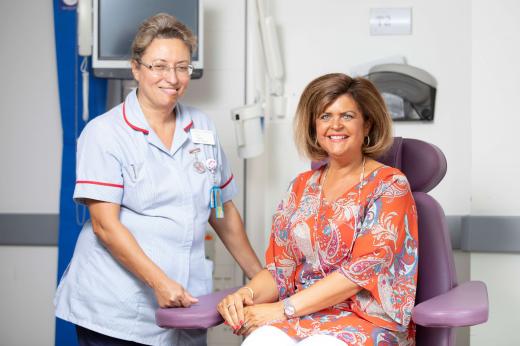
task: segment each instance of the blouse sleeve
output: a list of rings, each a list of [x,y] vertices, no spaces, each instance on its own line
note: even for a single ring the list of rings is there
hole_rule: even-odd
[[[265,259],[266,267],[274,278],[278,288],[279,295],[279,299],[283,299],[288,296],[294,294],[294,288],[296,263],[289,242],[289,237],[290,219],[296,208],[296,201],[298,182],[301,178],[299,177],[292,181],[284,198],[278,205],[272,219],[272,225],[268,247],[265,254]]]
[[[368,291],[391,319],[400,324],[406,326],[410,321],[412,309],[414,305],[417,280],[418,248],[417,214],[414,200],[406,177],[401,174],[395,174],[380,182],[374,193],[374,198],[369,202],[361,228],[354,242],[351,256],[342,263],[340,270],[347,278]]]

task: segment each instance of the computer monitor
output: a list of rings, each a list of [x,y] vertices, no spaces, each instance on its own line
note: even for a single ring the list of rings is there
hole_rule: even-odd
[[[203,17],[202,0],[93,0],[93,50],[92,65],[95,76],[103,78],[128,79],[133,79],[130,68],[131,44],[140,24],[149,17],[160,12],[172,14],[191,29],[198,41],[198,49],[193,53],[192,62],[194,69],[192,79],[201,78],[203,71]]]

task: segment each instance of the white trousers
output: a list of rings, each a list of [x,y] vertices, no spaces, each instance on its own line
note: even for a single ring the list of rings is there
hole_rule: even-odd
[[[316,345],[323,346],[346,346],[344,342],[329,335],[323,335],[317,334],[306,338],[298,342],[276,327],[270,326],[263,326],[251,333],[242,344],[242,346],[263,346],[267,345],[286,346],[312,346]]]

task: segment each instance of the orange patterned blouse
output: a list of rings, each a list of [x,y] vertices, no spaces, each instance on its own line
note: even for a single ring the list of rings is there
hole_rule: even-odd
[[[323,198],[319,181],[324,169],[302,173],[294,180],[285,198],[279,205],[274,215],[269,247],[266,252],[266,263],[277,284],[280,300],[308,287],[333,272],[339,272],[364,289],[345,301],[323,310],[286,321],[273,321],[272,325],[281,329],[291,336],[300,339],[317,333],[331,335],[350,345],[414,345],[415,328],[411,319],[411,311],[414,305],[417,279],[418,246],[417,214],[414,200],[406,177],[397,169],[383,165],[366,176],[362,183],[355,185],[334,201],[329,203]]]

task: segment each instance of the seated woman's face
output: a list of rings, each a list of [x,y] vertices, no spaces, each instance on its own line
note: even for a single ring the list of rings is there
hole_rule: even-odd
[[[340,96],[319,115],[316,120],[316,130],[318,143],[328,154],[330,158],[338,158],[355,157],[361,154],[361,150],[364,138],[368,132],[368,128],[365,124],[362,113],[357,104],[350,95],[346,94]]]
[[[156,38],[149,45],[142,56],[140,63],[132,62],[132,71],[139,87],[139,98],[140,102],[144,102],[146,106],[155,108],[174,107],[179,98],[183,96],[188,86],[190,79],[190,75],[182,68],[173,68],[176,67],[185,67],[190,64],[190,53],[189,49],[184,42],[176,38],[166,39]]]

